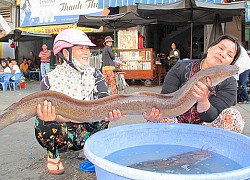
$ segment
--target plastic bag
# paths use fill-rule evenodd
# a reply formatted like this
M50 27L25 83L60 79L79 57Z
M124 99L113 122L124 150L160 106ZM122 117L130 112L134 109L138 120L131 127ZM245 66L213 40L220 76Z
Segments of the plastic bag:
M86 161L81 164L80 164L79 168L83 171L88 172L95 172L95 169L94 164L87 160Z

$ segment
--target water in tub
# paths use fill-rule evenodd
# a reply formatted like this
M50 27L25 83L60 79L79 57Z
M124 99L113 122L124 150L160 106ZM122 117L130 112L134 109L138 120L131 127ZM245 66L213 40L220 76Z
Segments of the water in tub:
M121 150L111 154L104 159L106 159L118 164L119 164L133 168L149 171L164 173L183 174L199 174L216 173L225 172L242 168L242 167L234 161L213 151L212 148L207 148L207 149L203 147L199 148L195 148L186 146L166 145L145 145L143 146L138 146Z

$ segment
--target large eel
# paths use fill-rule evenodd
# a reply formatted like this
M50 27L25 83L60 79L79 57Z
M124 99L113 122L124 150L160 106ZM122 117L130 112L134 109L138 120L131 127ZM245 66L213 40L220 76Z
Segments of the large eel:
M128 166L129 167L138 169L142 170L151 171L162 173L170 172L175 173L176 169L181 169L182 171L188 173L186 172L190 170L189 167L193 166L191 165L197 164L210 158L214 155L213 154L207 150L202 150L198 151L192 151L176 155L166 158L157 160L153 160L136 163Z
M237 66L223 65L207 68L196 73L187 83L178 90L170 94L160 94L149 92L139 92L131 94L118 94L95 100L86 101L73 99L61 93L49 90L34 93L23 98L18 102L13 104L6 109L4 111L0 116L0 130L15 122L23 122L28 120L36 115L36 108L37 104L43 104L44 100L52 102L56 109L56 113L73 120L76 120L80 122L92 122L103 119L110 112L114 109L120 109L123 114L138 114L144 112L150 112L153 106L157 108L167 117L172 117L183 114L185 112L195 104L197 100L192 94L194 84L198 81L207 82L207 77L210 77L212 81L212 85L214 86L238 72Z

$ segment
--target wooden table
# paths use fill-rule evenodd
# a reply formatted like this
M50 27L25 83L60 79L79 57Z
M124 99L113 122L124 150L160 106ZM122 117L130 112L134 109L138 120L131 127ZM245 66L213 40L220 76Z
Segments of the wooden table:
M33 74L36 73L38 74L39 81L41 81L41 71L39 70L35 70L37 71L29 71L29 79L30 81L30 77L33 72Z
M166 76L166 66L160 63L156 63L156 72L158 85L161 85L161 78Z

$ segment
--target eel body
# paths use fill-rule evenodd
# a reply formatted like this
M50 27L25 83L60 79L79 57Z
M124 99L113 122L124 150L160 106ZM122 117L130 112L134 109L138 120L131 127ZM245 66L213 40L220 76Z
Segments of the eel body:
M124 114L141 114L144 112L150 112L153 107L158 108L163 115L167 117L172 117L183 114L185 112L195 104L197 100L192 94L194 84L198 81L206 82L207 77L210 77L212 81L212 85L214 86L238 72L237 66L223 65L218 66L207 68L198 72L183 86L178 90L170 94L161 94L149 92L139 92L131 94L118 94L95 100L86 101L73 99L61 93L49 90L34 93L23 98L20 101L13 104L3 111L3 112L0 116L0 130L16 122L23 122L28 120L36 115L36 106L43 103L46 100L52 102L52 104L56 109L56 113L61 115L67 118L81 122L94 122L103 119L110 112L114 109L119 109Z

